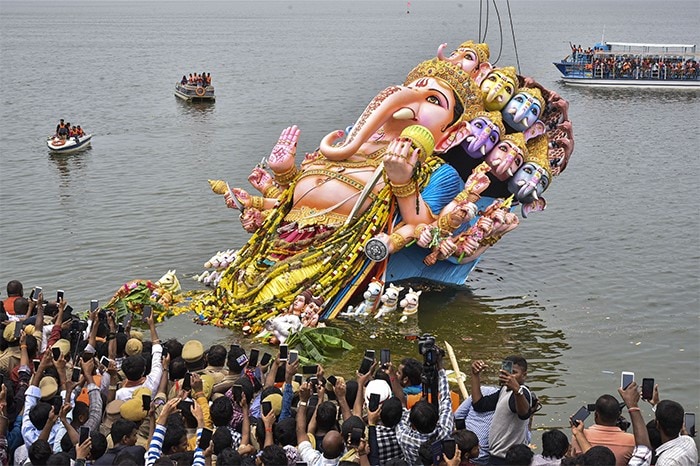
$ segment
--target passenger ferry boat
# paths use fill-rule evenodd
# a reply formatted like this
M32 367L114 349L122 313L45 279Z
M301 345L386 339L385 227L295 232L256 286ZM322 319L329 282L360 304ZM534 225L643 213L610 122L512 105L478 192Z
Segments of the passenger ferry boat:
M561 61L553 63L561 73L563 82L570 85L601 87L640 87L649 88L700 89L700 55L696 50L696 45L680 44L659 44L608 42L598 42L590 52L574 52Z
M175 96L189 102L198 102L215 101L214 87L210 85L204 87L193 84L187 84L183 85L178 82L175 88Z

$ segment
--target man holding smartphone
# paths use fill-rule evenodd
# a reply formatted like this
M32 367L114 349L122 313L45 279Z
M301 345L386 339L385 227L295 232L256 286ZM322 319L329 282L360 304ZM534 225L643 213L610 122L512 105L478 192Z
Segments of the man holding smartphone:
M534 403L534 398L525 383L527 375L527 361L520 356L514 355L506 357L499 371L500 390L488 396L483 396L481 389L481 372L488 367L484 361L477 360L472 363L471 370L471 381L473 408L478 412L494 412L493 418L489 431L489 464L505 464L505 457L509 448L518 444L527 444L527 440L529 420Z

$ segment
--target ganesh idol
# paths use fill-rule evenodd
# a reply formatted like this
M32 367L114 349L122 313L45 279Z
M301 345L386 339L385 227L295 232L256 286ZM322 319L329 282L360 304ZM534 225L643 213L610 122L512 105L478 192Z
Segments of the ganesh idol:
M331 297L341 295L345 287L368 268L368 262L363 252L364 245L374 234L391 229L396 218L401 225L431 224L437 214L460 193L464 184L455 169L431 152L441 153L462 142L468 134L467 122L483 109L481 92L468 73L458 66L444 60L434 59L422 63L413 69L402 86L392 86L382 91L372 100L348 133L340 130L328 134L320 143L318 150L306 156L299 166L294 163L301 130L295 126L285 128L267 160L271 174L259 166L248 179L264 196L254 196L241 189L233 189L225 197L228 206L242 208L246 230L254 232L248 242L238 251L235 262L225 271L214 294L198 304L200 315L219 313L226 325L233 326L245 320L258 325L287 309L300 292L312 286L319 295ZM330 298L323 307L333 306Z

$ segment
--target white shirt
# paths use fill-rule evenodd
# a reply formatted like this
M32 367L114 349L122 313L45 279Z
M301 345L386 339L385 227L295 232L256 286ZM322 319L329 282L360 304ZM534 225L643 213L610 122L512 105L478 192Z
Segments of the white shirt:
M162 366L162 348L161 344L152 344L152 354L151 369L143 384L129 387L123 387L116 391L114 399L127 401L133 398L133 392L142 387L149 388L153 394L157 393L159 387L163 369Z
M698 466L698 451L694 441L690 436L682 435L663 444L656 450L657 458L656 466Z

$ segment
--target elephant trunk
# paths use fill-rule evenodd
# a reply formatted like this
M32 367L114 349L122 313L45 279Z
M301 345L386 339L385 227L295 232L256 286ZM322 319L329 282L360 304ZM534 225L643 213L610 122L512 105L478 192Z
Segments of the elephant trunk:
M517 111L514 116L513 120L515 123L519 123L524 119L526 114L529 110L532 104L528 99ZM527 119L525 119L524 124L527 128L529 125Z
M524 203L528 203L533 201L538 200L538 196L536 188L541 178L540 172L537 172L526 182L519 188L516 197L520 202Z
M468 152L476 154L481 150L482 157L485 155L485 147L484 147L488 140L490 134L488 131L484 131L471 141L468 147Z
M508 177L512 177L513 173L510 167L514 159L515 155L509 152L503 159L498 159L498 163L494 163L494 174L500 179L504 179Z
M415 91L409 88L398 86L391 86L383 91L374 98L365 109L342 144L337 146L332 145L342 134L341 130L329 134L322 139L319 147L324 156L330 160L345 160L359 151L360 147L396 113L400 110L409 110L401 112L401 119L411 119L416 118L411 109L401 109L403 105L408 105L415 101Z
M502 82L497 84L493 86L487 95L487 96L485 100L487 102L495 103L496 101L497 96L503 86Z

